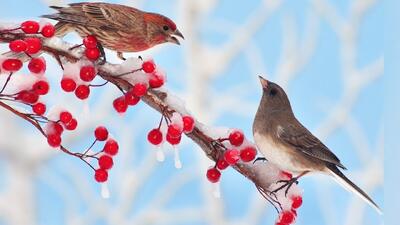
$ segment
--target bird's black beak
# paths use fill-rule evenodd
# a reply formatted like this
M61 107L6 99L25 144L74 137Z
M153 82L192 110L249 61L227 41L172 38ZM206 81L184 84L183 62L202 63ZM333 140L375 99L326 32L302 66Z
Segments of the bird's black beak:
M169 42L179 45L180 45L180 41L176 38L179 37L183 39L184 39L184 37L182 33L177 29L174 31L175 32L170 35L172 36L169 36L168 41Z
M259 79L261 84L263 88L267 88L268 84L268 80L265 79L261 76L259 76Z

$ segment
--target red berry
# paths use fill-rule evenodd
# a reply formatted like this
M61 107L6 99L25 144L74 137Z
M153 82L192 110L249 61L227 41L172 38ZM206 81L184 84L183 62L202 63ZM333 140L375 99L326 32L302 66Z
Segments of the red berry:
M166 138L167 142L171 144L171 145L175 145L179 144L181 140L181 136L175 137L172 136L168 134L167 133Z
M41 33L44 37L48 38L53 37L55 33L55 29L53 25L52 24L48 24L44 26L43 27L41 31Z
M66 124L70 122L73 118L71 113L67 111L62 111L64 112L61 112L59 116L60 120L63 124Z
M243 143L244 139L244 135L241 131L237 130L236 130L231 133L230 132L229 139L230 143L235 146L239 146Z
M53 125L54 133L60 135L64 132L64 130L63 126L58 123L53 123Z
M106 170L102 169L97 169L95 172L95 180L100 183L106 182L108 179L108 172Z
M292 201L292 208L295 209L299 208L302 204L302 197L300 196L293 196L292 199L293 203Z
M95 134L96 139L100 141L105 141L108 137L108 130L103 126L98 126L95 130L94 134Z
M96 37L92 35L90 35L86 36L83 40L83 44L85 47L90 49L97 48L97 42L98 44Z
M27 104L33 104L37 102L40 96L33 91L28 91L24 90L20 92L19 92L17 96L16 95L16 99L21 101Z
M209 170L208 168L206 175L208 180L212 183L216 183L220 180L221 174L221 173L218 169L214 168L210 168Z
M111 169L113 165L113 161L112 157L111 157L107 155L103 155L99 158L98 163L100 168L106 170L107 170Z
M293 223L295 218L294 214L290 211L285 211L281 212L279 219L279 222L285 224L291 224Z
M223 170L227 168L229 166L228 162L224 159L219 159L216 164L216 166L219 170Z
M61 85L62 89L66 92L73 92L76 88L76 83L73 79L69 78L63 78L61 81Z
M149 60L151 61L146 61L142 64L142 68L144 72L149 73L153 73L156 67L156 66L153 60Z
M168 127L167 134L168 135L172 137L177 137L181 136L182 132L182 130L178 125L174 124L170 124Z
M158 129L154 129L152 130L148 133L147 138L150 143L154 145L157 145L161 144L162 140L163 140L163 136L160 130Z
M40 116L44 114L46 110L46 105L42 103L39 102L37 103L32 106L32 110L35 114Z
M37 81L32 87L32 89L36 94L41 95L46 95L49 91L49 86L48 82L44 80L39 80L41 81Z
M7 59L2 62L2 68L7 71L14 72L18 71L22 66L22 64L21 60L17 59Z
M125 96L120 96L122 97L116 98L113 102L113 106L115 110L119 113L125 113L127 110L128 106L126 101Z
M183 130L185 133L189 133L193 131L194 127L194 121L193 117L189 116L185 116L182 118L183 122Z
M134 95L138 97L141 97L145 95L147 91L147 86L145 84L141 83L137 83L133 86L132 90L131 90Z
M41 73L45 71L46 69L46 65L44 59L40 58L34 58L32 59L31 59L28 65L28 69L33 73Z
M33 34L38 33L40 27L38 22L34 21L26 21L22 23L21 26L22 31L27 34Z
M249 162L254 160L256 156L257 152L255 148L250 146L245 148L240 151L240 157L243 162Z
M151 88L157 88L161 87L164 83L165 82L165 78L163 76L156 74L152 73L149 80L149 84Z
M65 124L65 128L68 130L75 130L78 124L76 119L74 117L69 123Z
M25 51L27 48L27 43L25 41L21 40L15 40L11 42L10 41L9 46L10 50L17 53Z
M85 85L80 85L75 89L75 93L76 97L82 100L87 99L90 93L90 89L89 86Z
M81 66L80 73L80 78L84 81L88 82L92 81L95 77L96 75L96 71L94 67L92 66L83 66L82 68Z
M226 150L224 154L224 158L226 162L230 165L233 165L237 163L240 158L239 155L240 154L238 150L233 149L231 150Z
M26 38L25 41L27 45L27 48L25 52L28 54L35 54L39 52L42 46L41 41L40 39L36 38Z
M50 146L55 148L60 146L61 144L61 136L57 134L49 134L51 135L47 135L47 141Z
M117 154L119 149L119 145L118 145L117 141L113 140L114 139L109 139L105 144L103 150L106 153L112 156L116 155Z
M93 61L97 60L100 56L100 51L96 48L86 48L85 50L85 54L88 59Z
M132 91L128 91L125 95L125 100L128 105L133 106L137 104L140 100L140 97L138 97L135 95L134 95Z

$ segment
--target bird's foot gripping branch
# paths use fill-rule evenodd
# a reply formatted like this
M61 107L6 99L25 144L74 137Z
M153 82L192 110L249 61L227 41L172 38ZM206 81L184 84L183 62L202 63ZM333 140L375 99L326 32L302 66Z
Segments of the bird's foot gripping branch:
M108 171L113 165L112 157L117 154L119 147L117 141L108 135L107 129L101 125L94 130L94 140L88 148L78 152L73 152L63 145L63 134L67 131L73 132L77 127L79 122L70 112L67 108L55 107L51 110L45 110L49 106L43 101L42 96L49 95L50 84L46 76L46 60L39 55L46 54L54 57L63 70L59 80L60 86L50 87L55 89L60 88L67 94L74 93L78 101L89 98L91 90L109 83L117 87L121 92L110 105L119 113L124 114L129 107L136 105L141 101L160 113L161 119L155 122L156 126L148 132L148 141L155 146L160 146L166 141L175 148L175 164L177 168L181 167L177 146L184 135L193 140L215 164L206 171L206 176L209 181L217 185L220 179L222 171L231 167L253 182L263 197L273 204L280 214L276 223L281 225L294 223L296 216L296 209L300 207L302 203L301 191L295 183L286 194L284 189L277 192L271 192L280 187L279 181L283 179L291 179L291 175L279 170L272 164L265 162L253 162L257 154L255 146L238 129L213 128L200 123L186 109L181 100L164 88L165 76L152 60L143 60L139 58L130 58L120 64L101 63L100 54L95 37L89 36L83 40L83 45L78 47L53 36L55 31L51 24L39 24L33 21L27 21L20 26L10 27L0 27L0 43L8 44L10 51L0 56L0 107L31 123L47 139L49 146L68 154L77 157L93 169L95 181L102 183L107 181ZM101 84L94 84L93 80L96 76L102 78L105 82ZM157 148L159 152L158 158L161 162L164 158L161 148ZM22 69L26 61L28 74L22 75ZM101 141L105 141L104 145L97 147Z

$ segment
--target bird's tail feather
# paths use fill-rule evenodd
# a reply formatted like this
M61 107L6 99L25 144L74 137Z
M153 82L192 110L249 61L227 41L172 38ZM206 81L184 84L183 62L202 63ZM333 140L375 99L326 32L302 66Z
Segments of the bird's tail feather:
M367 203L373 207L379 214L383 214L382 210L379 207L363 190L356 185L343 174L337 167L333 165L329 165L328 168L329 172L341 186L350 192L355 194L362 199Z

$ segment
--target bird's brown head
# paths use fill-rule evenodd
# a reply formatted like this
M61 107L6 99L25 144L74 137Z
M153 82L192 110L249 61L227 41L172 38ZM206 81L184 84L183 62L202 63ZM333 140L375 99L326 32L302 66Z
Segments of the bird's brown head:
M259 110L263 110L265 112L263 113L284 112L292 112L291 106L288 98L284 90L277 84L267 80L260 76L259 77L260 81L263 91L262 100L261 98L260 106Z
M147 31L152 43L157 44L165 43L168 42L180 45L180 43L178 39L178 37L184 39L184 37L180 31L177 28L176 24L170 19L162 15L154 13L149 13L145 14L144 19L146 21L147 25Z

